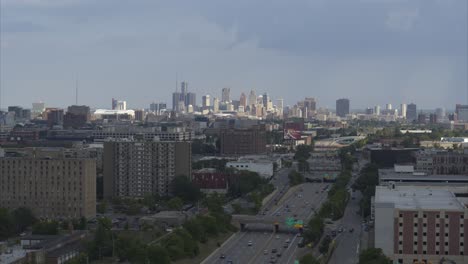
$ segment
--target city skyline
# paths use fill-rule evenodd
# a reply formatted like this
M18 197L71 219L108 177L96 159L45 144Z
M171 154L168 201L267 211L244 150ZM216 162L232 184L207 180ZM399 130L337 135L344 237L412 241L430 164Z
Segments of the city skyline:
M305 95L316 97L322 106L332 108L337 97L346 97L352 101L352 107L366 109L368 100L380 105L387 103L416 102L423 108L451 107L457 103L466 103L467 96L466 1L351 1L344 3L337 1L287 4L278 2L267 5L262 1L222 4L206 0L198 4L170 1L154 3L150 1L136 1L129 4L122 1L98 1L79 0L61 1L52 0L18 1L6 0L2 2L1 45L1 105L28 105L32 102L42 100L54 106L65 107L75 103L75 84L79 81L79 103L99 107L107 106L108 97L124 98L130 103L129 107L143 107L154 101L170 102L176 72L191 83L191 90L200 95L207 94L218 97L221 87L231 87L233 98L254 88L259 93L265 91L273 98L283 98L286 105L291 105ZM279 25L272 36L266 25ZM275 22L274 17L281 17L286 23ZM361 12L365 8L375 12Z

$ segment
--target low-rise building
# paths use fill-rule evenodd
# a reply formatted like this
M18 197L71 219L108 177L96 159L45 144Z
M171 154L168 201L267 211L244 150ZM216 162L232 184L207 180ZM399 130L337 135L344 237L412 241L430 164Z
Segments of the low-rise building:
M229 182L231 175L226 173L220 172L213 168L205 168L192 172L192 182L198 186L202 192L208 193L212 193L214 192L219 193L223 193L223 194L227 193L229 186Z
M272 157L264 156L245 156L240 158L236 161L230 161L226 163L226 168L233 168L239 170L244 170L258 173L261 177L268 178L272 177L274 175L275 163L278 165L276 165L279 169L281 166L281 159Z

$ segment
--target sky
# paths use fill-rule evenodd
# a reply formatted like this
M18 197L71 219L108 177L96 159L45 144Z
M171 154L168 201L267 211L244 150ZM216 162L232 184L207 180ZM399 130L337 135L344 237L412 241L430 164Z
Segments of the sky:
M185 0L0 0L0 64L1 106L18 105L31 108L31 102L44 101L49 107L65 107L75 103L75 85L79 87L78 103L98 108L110 108L112 98L126 100L130 108L147 108L151 102L166 102L171 106L171 93L175 90L176 80L189 82L189 91L196 92L198 105L203 94L220 97L222 87L230 87L232 98L237 99L243 91L246 95L253 89L259 94L268 93L272 99L284 98L285 105L292 105L305 97L315 97L319 107L334 108L336 99L345 97L351 99L351 108L364 108L368 106L416 102L423 109L442 107L453 109L456 103L466 103L468 86L468 43L467 0Z

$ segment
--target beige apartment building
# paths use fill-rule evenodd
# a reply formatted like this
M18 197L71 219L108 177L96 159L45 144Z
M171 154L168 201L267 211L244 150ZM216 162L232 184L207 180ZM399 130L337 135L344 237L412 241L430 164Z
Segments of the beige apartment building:
M0 151L0 207L12 209L23 207L30 208L37 217L45 219L88 218L94 217L96 213L96 160L89 158L66 158L63 148L25 148L21 149Z
M171 183L175 176L184 176L191 177L192 156L191 147L191 142L159 141L151 141L127 139L122 139L118 140L109 140L104 143L104 198L121 197L130 197L134 198L143 197L149 194L164 196L170 195L171 191Z

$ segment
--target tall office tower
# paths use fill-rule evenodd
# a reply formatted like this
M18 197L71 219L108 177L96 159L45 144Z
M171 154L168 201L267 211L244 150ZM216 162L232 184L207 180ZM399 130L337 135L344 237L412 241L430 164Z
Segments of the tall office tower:
M112 107L111 105L112 110L116 110L117 108L117 103L118 101L116 99L112 98Z
M63 125L63 121L64 113L63 109L53 108L47 108L45 112L46 113L47 121L49 127L52 127L56 125Z
M370 107L367 107L365 111L366 115L373 115L374 113L374 109Z
M218 98L215 97L213 100L213 111L214 113L218 113L219 111L219 103L220 103Z
M203 108L209 108L211 105L211 100L210 95L204 95L206 96L202 96L202 104Z
M149 108L150 110L150 112L157 113L159 112L159 107L157 106L160 106L156 103L154 102L152 103L151 103Z
M188 83L186 81L182 81L184 82L181 82L181 94L186 95L188 92Z
M142 109L138 109L134 111L135 113L135 120L138 121L142 122L144 120L145 114L144 110Z
M96 209L96 160L89 158L72 158L65 154L64 148L24 148L8 150L11 152L16 152L21 155L12 155L0 154L0 207L11 209L26 207L32 210L36 217L47 219L78 219L82 217L88 218L95 217Z
M277 104L278 116L281 117L283 116L284 106L284 100L282 99L277 99Z
M9 106L8 108L8 112L12 112L15 113L15 120L21 120L23 118L22 113L23 108L19 106Z
M230 100L230 88L222 88L222 94L221 101L224 102L230 102L231 98Z
M262 99L263 106L266 108L268 107L269 97L267 93L264 93Z
M386 106L386 110L392 110L393 108L392 104L391 103L387 103Z
M31 112L32 116L31 116L33 119L41 116L45 109L45 103L41 102L35 102L37 103L32 103L32 110Z
M190 92L186 94L185 101L185 105L187 109L189 105L196 106L196 94L192 92Z
M381 111L381 107L378 105L374 107L374 114L376 115L380 115Z
M407 106L406 119L411 122L416 120L418 119L417 108L416 104L412 103Z
M181 93L177 91L172 93L172 110L176 112L180 111L179 110L179 105L181 94Z
M404 102L402 105L401 103L400 110L400 115L402 118L406 118L407 110L407 106Z
M104 194L105 198L119 197L130 197L135 198L144 197L147 195L158 195L162 197L168 196L172 194L171 183L176 176L182 176L191 177L191 167L192 163L191 146L191 142L144 141L132 140L128 140L104 141Z
M72 105L73 106L69 106L67 112L64 116L64 127L67 128L78 128L82 127L87 124L86 123L90 121L91 117L90 111L90 107L86 106Z
M436 115L438 119L438 120L442 120L445 119L446 115L445 109L443 108L437 108L436 111Z
M346 117L346 115L348 115L350 111L350 100L348 99L344 99L338 99L336 102L336 115L340 117Z
M127 102L125 101L117 101L116 109L114 110L127 110Z
M248 98L248 104L249 106L256 105L257 102L257 98L256 94L254 90L251 90L251 91Z
M463 122L468 122L468 105L465 105L457 104L456 107L457 120Z
M233 155L260 154L266 152L266 148L265 127L254 126L249 129L224 129L220 131L220 154Z
M242 91L239 102L239 106L243 106L245 108L247 105L247 98L246 96Z
M310 97L306 97L304 101L304 107L307 107L309 112L315 112L316 110L316 102L315 98Z

